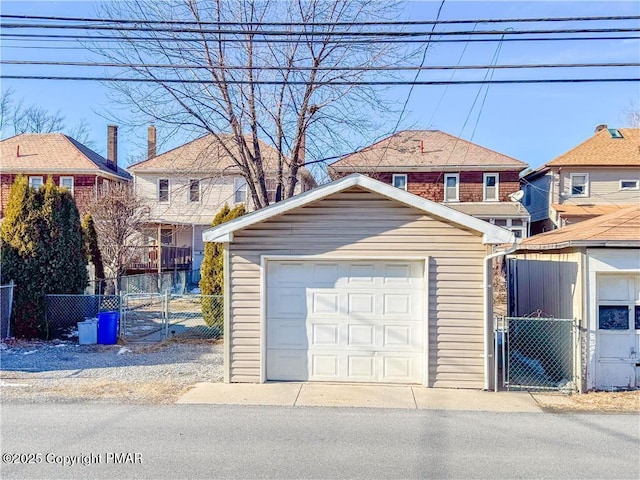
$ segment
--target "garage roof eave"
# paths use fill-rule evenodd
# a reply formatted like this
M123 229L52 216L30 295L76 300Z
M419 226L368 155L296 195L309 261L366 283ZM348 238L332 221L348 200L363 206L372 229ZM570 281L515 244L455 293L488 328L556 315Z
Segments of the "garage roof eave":
M233 232L264 221L272 217L283 214L295 208L301 207L352 187L357 186L425 212L455 223L472 230L483 234L483 244L494 244L515 243L514 233L435 202L428 200L361 174L355 173L320 187L313 189L270 206L243 216L221 225L203 231L203 241L221 243L233 241Z

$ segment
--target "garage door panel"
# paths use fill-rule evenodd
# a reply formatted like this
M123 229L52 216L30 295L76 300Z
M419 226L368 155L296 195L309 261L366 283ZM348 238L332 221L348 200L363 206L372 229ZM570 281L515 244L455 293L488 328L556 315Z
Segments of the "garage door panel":
M303 350L291 350L280 349L276 350L267 350L267 378L273 380L305 381L309 379L307 360L307 352Z
M288 262L287 269L280 268L280 262L270 262L267 277L267 332L268 357L273 356L276 360L268 359L267 378L277 380L293 380L330 381L421 383L424 362L423 343L424 315L423 264L419 262L387 261L307 261L303 262ZM282 362L295 359L303 364L306 374L296 369L285 369ZM303 272L294 286L291 280L292 272ZM293 304L283 307L277 303L290 300Z
M308 345L307 332L304 324L298 320L280 319L270 319L267 328L267 348L289 348L306 349Z

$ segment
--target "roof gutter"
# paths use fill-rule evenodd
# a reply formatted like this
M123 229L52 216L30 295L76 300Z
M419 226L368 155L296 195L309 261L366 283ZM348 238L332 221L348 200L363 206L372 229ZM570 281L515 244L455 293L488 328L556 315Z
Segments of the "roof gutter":
M484 327L483 332L484 354L484 390L491 390L491 365L490 361L494 358L493 345L493 339L491 335L493 331L493 310L492 305L493 301L492 274L492 263L493 259L510 254L516 251L518 244L513 244L506 250L490 254L484 257L483 266L483 305ZM493 388L497 388L496 384Z

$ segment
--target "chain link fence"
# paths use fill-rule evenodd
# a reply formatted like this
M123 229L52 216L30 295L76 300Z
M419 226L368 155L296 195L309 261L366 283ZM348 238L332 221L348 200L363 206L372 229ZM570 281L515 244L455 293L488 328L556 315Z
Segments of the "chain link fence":
M498 322L496 333L499 363L502 369L503 386L510 390L550 390L572 392L577 390L576 358L579 354L577 337L579 333L576 320L570 319L515 317L502 317Z
M80 295L52 294L45 296L45 319L48 339L74 336L77 329L77 323L89 318L94 318L98 316L98 313L105 311L120 311L120 297L116 295Z
M157 293L130 293L122 296L122 309L120 331L121 337L130 342L158 342L167 338L167 322L168 314L167 310L168 302L168 296Z
M170 296L169 304L169 324L168 329L170 337L195 338L221 338L223 331L223 297L214 295L197 295Z
M198 292L198 283L200 276L200 270L191 270L187 271L181 271L157 273L158 272L151 273L121 276L119 290L123 294L131 294L154 293L164 294L169 293L175 295L184 295L193 292ZM113 295L116 291L116 281L112 278L97 280L90 281L87 290L87 294L94 294L98 295L107 293Z
M0 285L0 339L4 339L10 337L10 323L12 307L14 284L12 280L9 285Z

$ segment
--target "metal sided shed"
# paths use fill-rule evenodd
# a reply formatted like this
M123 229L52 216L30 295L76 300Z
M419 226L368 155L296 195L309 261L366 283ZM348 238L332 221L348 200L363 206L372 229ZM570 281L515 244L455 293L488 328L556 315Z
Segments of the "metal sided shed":
M492 317L490 267L494 246L514 241L512 232L356 173L203 232L204 241L224 243L225 351L225 382L309 381L423 384L432 387L491 388L492 368Z
M509 261L510 288L509 299L511 314L515 316L526 315L538 310L557 318L573 318L579 321L582 342L574 353L578 366L580 390L640 388L640 204L565 227L528 238L521 242Z

